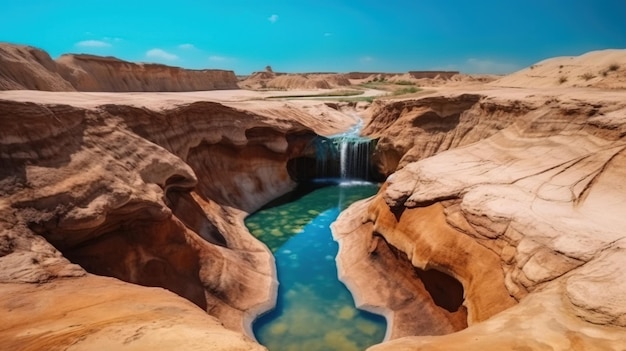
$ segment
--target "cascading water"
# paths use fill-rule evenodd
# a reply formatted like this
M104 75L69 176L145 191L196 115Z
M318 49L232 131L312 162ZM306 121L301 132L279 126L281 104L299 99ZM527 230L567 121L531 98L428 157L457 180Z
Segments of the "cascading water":
M340 156L340 174L342 179L347 179L348 177L348 172L349 168L348 161L348 143L345 139L340 142L340 151L341 149Z
M369 180L371 171L370 162L370 155L372 151L373 140L359 136L363 123L361 119L359 122L346 132L330 137L329 139L335 147L339 149L339 159L337 160L339 164L339 175L341 179L348 180L360 179L361 180Z
M314 155L290 160L288 168L293 179L300 182L318 179L367 180L377 179L377 175L371 164L371 155L374 149L376 141L359 135L363 123L359 120L352 128L343 133L328 137L317 137L310 146L315 150Z

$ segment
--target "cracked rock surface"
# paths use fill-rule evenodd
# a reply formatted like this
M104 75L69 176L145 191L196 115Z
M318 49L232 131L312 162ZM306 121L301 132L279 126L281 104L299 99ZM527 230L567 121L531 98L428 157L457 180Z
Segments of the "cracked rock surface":
M0 93L0 314L0 349L54 349L91 350L95 349L170 350L174 349L249 350L265 349L254 341L249 327L253 318L274 305L277 284L272 253L248 232L242 220L249 213L296 186L287 172L287 160L311 152L306 146L319 134L331 134L349 127L355 120L337 112L324 110L324 119L283 102L221 103L183 94L169 96L166 102L160 94L96 94L16 91Z
M364 306L392 313L395 331L388 342L370 348L374 350L471 350L524 348L557 350L578 349L620 350L626 342L626 286L621 268L625 265L626 212L626 94L622 91L605 91L578 89L542 90L518 89L456 91L443 90L419 99L380 104L366 129L371 135L381 135L378 150L379 169L397 165L376 197L355 205L344 214L335 225L335 235L341 243L340 264L344 280L354 287L374 279L398 282L391 269L399 257L420 269L435 269L450 275L463 284L468 328L454 334L438 336L441 331L408 327L421 323L392 308L401 296L392 288L375 296L365 291L357 300ZM376 242L383 240L404 255L383 257ZM449 324L435 311L430 318ZM402 337L412 328L414 336Z

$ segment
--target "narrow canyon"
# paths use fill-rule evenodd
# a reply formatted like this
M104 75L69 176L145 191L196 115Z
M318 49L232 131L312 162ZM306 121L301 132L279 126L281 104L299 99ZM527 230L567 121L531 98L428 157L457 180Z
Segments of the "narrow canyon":
M626 264L626 185L626 85L626 50L585 54L564 69L599 69L589 55L622 62L621 68L580 87L546 83L562 61L555 59L509 76L487 82L443 76L410 78L428 87L415 95L375 98L372 103L280 98L269 93L239 89L233 71L195 71L88 56L63 56L55 61L39 49L3 44L0 48L0 275L0 348L10 350L173 350L265 350L253 337L252 322L275 305L278 284L273 253L246 228L244 219L273 200L294 190L300 181L314 178L322 142L364 120L361 134L373 140L366 164L368 177L382 182L378 194L349 206L332 225L333 236L338 243L337 270L359 308L386 316L388 327L385 340L368 350L621 350L626 344L626 285L621 268ZM291 89L342 87L353 83L348 75L285 75L268 77Z

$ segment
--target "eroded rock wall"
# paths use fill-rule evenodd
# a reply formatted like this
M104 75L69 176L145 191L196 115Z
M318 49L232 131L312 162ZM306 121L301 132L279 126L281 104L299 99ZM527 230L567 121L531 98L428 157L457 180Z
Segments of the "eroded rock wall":
M33 90L56 91L73 91L76 89L60 75L56 62L44 51L30 46L12 45L0 43L0 90Z
M31 90L64 91L115 92L176 92L238 89L237 79L233 71L208 69L200 70L192 70L157 64L149 64L128 62L111 57L103 57L91 55L64 55L54 61L45 51L31 47L4 43L0 43L0 90Z
M59 72L77 91L124 92L170 92L238 89L236 77L233 71L219 70L191 70L157 64L139 64L125 61L110 57L103 57L88 55L63 55L57 61Z
M455 278L463 285L468 328L451 336L403 338L371 348L377 350L420 349L437 350L466 349L511 349L515 347L563 350L575 348L616 350L625 343L626 327L623 321L626 291L618 266L626 263L623 251L625 219L622 215L626 190L621 181L626 174L626 106L623 93L593 95L586 92L568 91L557 98L550 92L492 92L433 96L414 101L394 102L380 108L383 113L374 116L366 131L384 138L379 143L381 159L393 153L399 169L393 173L394 162L387 162L390 175L378 196L356 205L361 211L349 209L335 225L335 236L341 241L340 267L345 280L358 288L363 286L373 272L383 277L407 259L417 268L438 270ZM356 301L373 309L387 305L395 319L398 337L416 321L397 314L395 306L403 299L397 284L385 294L363 293ZM397 249L403 255L383 256L380 249L381 240ZM450 319L436 309L430 312L432 319L452 326ZM442 333L418 327L422 336Z
M382 174L388 175L412 162L432 156L440 152L470 144L485 139L513 123L518 116L528 113L533 108L519 99L502 101L497 104L474 93L446 95L437 94L415 100L405 100L386 102L382 100L375 101L369 114L373 116L363 130L363 134L378 139L374 160Z
M253 317L273 305L276 286L272 254L248 233L243 223L244 216L271 199L293 188L295 184L287 175L286 165L289 158L299 156L315 133L301 122L236 109L212 102L197 102L163 110L109 104L87 109L65 105L50 105L2 100L0 106L0 270L1 307L5 314L16 309L13 297L21 291L40 292L49 301L63 298L54 291L67 291L69 283L91 289L104 281L101 275L140 285L164 288L188 300L218 319L228 330L218 327L212 342L217 346L238 345L245 350L259 347L244 336ZM13 345L20 342L35 345L47 342L45 338L59 324L50 319L42 323L36 336L24 336L20 318L2 319L3 340ZM128 327L143 330L160 308L181 308L181 302L171 294L163 294L163 304L150 305L146 316L136 319L122 311L116 324L126 332ZM107 317L87 308L78 338L86 345L93 345L109 324ZM156 326L128 340L136 346L152 344L161 334ZM60 347L76 340L64 329L58 340ZM100 287L101 296L115 296L113 292ZM203 340L211 339L209 328L201 332ZM197 321L186 321L181 322L197 328ZM41 284L41 289L33 289L32 283ZM48 314L45 306L36 313ZM155 347L167 350L166 344Z

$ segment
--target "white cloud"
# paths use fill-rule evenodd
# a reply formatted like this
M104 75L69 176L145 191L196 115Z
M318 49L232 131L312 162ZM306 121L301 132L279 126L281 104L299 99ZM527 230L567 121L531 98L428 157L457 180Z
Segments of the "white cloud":
M269 18L268 16L268 21L270 21L272 23L276 23L278 21L279 17L278 15L274 14L272 14Z
M361 57L360 60L363 63L367 63L375 61L375 59L373 57L369 56L363 56L365 57Z
M197 49L196 48L193 44L187 43L183 44L181 44L177 47L180 49L187 50Z
M325 37L329 37L333 35L333 33L327 32L323 34Z
M146 57L154 59L159 59L169 61L174 61L178 59L178 56L170 53L158 48L153 49L149 50L146 53Z
M108 41L119 42L123 41L123 39L116 37L110 38L112 37L104 37L103 40Z
M464 66L467 73L482 73L501 74L505 74L513 72L522 68L515 64L510 63L493 61L494 60L483 59L469 58L466 62Z
M98 48L110 47L112 45L111 44L104 41L98 40L85 40L76 43L75 46L83 47Z
M211 55L213 56L209 56L209 60L215 62L220 62L227 61L228 59L227 57L215 55Z

